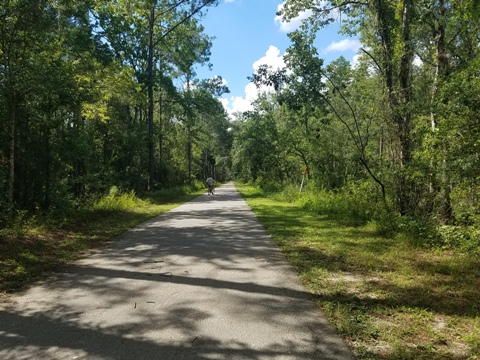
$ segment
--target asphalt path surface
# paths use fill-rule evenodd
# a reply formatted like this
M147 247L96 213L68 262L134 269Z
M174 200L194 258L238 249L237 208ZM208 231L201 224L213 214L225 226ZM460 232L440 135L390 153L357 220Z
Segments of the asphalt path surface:
M41 281L20 292L3 298L0 305L0 359L90 359L350 359L354 358L341 339L337 336L298 279L297 274L259 223L250 208L238 193L233 183L216 188L216 195L205 194L169 212L148 221L118 237L109 244L74 263L63 267Z

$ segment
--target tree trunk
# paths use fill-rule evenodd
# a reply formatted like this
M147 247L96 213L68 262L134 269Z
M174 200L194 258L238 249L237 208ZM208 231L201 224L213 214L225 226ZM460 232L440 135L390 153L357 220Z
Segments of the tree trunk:
M159 97L159 159L160 167L162 166L163 162L163 103L162 92L160 92Z
M10 154L9 155L9 167L8 188L8 192L7 199L9 211L12 212L14 207L14 196L15 174L15 145L16 139L15 135L16 129L16 100L15 91L12 91L9 101L8 105L10 110L9 113L10 124L9 143Z
M209 149L205 148L204 159L204 178L205 180L208 176L210 169L209 170L208 154L208 150Z
M154 133L154 118L153 120L154 112L153 85L153 71L154 53L153 35L155 15L155 10L153 6L150 12L149 23L148 51L147 70L148 107L148 155L149 153L148 162L148 179L147 190L152 191L154 187L154 141L153 137Z
M446 27L444 23L446 10L444 0L439 0L439 12L437 22L432 25L432 33L435 45L435 69L434 80L432 86L431 104L432 108L431 115L431 123L432 131L435 131L437 126L437 117L435 111L434 112L438 88L440 82L445 77L448 66L448 59L446 55L446 43L445 39Z
M51 160L50 151L50 142L51 132L50 128L47 127L45 135L46 158L45 161L45 187L44 208L47 209L50 205L50 173L51 169L50 158Z
M445 4L445 0L438 0L438 15L433 25L432 29L435 47L435 69L434 80L432 86L431 104L432 108L431 115L431 127L433 132L436 132L438 125L437 115L434 110L437 97L438 88L445 78L447 74L449 65L448 61L446 41L446 15L447 9ZM447 173L448 166L445 155L438 168L439 176L440 189L436 189L438 193L439 205L439 214L442 222L448 223L452 217L452 210L450 194L451 190L451 185ZM444 141L442 151L446 154L448 145Z
M187 149L187 153L188 169L188 180L190 183L191 176L191 172L192 152L192 145L190 137L190 129L188 129Z
M405 166L411 161L411 143L410 139L411 121L411 112L409 105L411 98L411 66L413 59L413 49L411 43L411 32L410 21L413 10L413 0L403 0L401 9L400 24L399 47L402 52L398 68L398 82L394 76L395 46L396 41L394 28L396 24L393 15L395 10L386 0L376 0L374 6L376 15L378 30L382 45L382 66L384 73L388 104L392 115L392 121L396 128L398 142L396 160L399 171L397 186L396 190L400 214L405 215L413 211L410 197L411 185L405 173Z
M400 88L399 95L399 108L394 110L394 117L398 129L400 145L399 153L400 157L401 174L399 180L399 190L398 194L399 202L399 210L402 215L413 213L415 206L412 200L412 193L413 185L405 173L405 166L409 164L411 160L411 141L410 137L411 127L411 110L409 108L412 96L411 83L411 68L414 54L411 42L411 33L410 20L412 16L413 5L412 0L404 0L402 6L401 40L402 54L400 59L399 76L399 84Z

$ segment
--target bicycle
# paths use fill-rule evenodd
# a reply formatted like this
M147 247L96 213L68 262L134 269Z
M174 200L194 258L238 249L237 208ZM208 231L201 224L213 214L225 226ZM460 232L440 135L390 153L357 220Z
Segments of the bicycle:
M209 185L208 188L208 195L213 195L215 194L215 190L213 185Z

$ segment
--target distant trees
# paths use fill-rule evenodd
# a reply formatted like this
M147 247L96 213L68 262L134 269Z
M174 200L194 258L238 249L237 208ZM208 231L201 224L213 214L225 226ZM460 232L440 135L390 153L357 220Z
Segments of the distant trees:
M213 172L212 164L228 157L229 137L227 116L216 96L228 90L220 79L200 83L192 70L195 64L208 64L211 42L198 21L208 7L218 5L216 0L194 0L182 1L160 0L142 2L82 0L73 2L13 0L0 4L0 194L1 224L5 224L15 209L32 210L40 208L50 211L65 209L87 197L101 193L113 186L142 191L203 178L207 168ZM226 177L229 171L223 167L217 175ZM192 139L186 133L195 127L195 135ZM182 79L190 86L182 86Z
M301 29L289 35L292 43L285 56L287 68L277 72L263 66L250 78L254 83L273 86L276 93L257 105L256 111L239 119L234 142L234 160L248 153L248 143L240 141L252 126L269 132L262 139L275 138L258 148L271 147L268 151L275 154L275 162L264 162L269 157L261 156L262 179L244 167L233 167L237 175L261 182L273 177L278 182L299 182L304 167L308 166L310 182L324 189L339 189L353 181L374 181L385 205L403 215L449 223L478 216L478 161L480 154L478 147L478 85L478 60L480 53L480 20L477 2L436 0L419 2L410 0L353 2L340 0L327 2L287 0L280 14L288 20L309 9L312 15ZM341 13L344 33L358 36L363 44L358 64L353 68L343 57L325 67L312 44L323 27L339 19Z

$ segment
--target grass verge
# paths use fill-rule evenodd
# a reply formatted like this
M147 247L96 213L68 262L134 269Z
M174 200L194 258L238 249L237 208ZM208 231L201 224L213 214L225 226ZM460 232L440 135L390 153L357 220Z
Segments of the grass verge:
M426 359L430 360L451 359L480 359L480 264L478 259L446 251L433 251L417 248L406 242L379 236L372 227L364 226L354 226L314 214L299 206L266 196L260 190L240 184L236 184L243 197L252 208L261 222L296 268L302 281L338 332L346 341L359 359Z
M31 224L20 229L7 229L0 231L0 296L5 293L16 289L33 281L46 271L73 260L77 258L88 250L101 245L112 238L148 219L161 214L184 203L203 193L205 189L189 191L183 188L156 192L146 199L137 199L128 206L121 206L125 196L121 195L116 203L109 199L112 204L109 208L105 206L105 199L99 202L100 206L94 206L77 212L60 226L51 227ZM132 194L127 194L128 201L132 198ZM110 195L105 198L113 197Z

